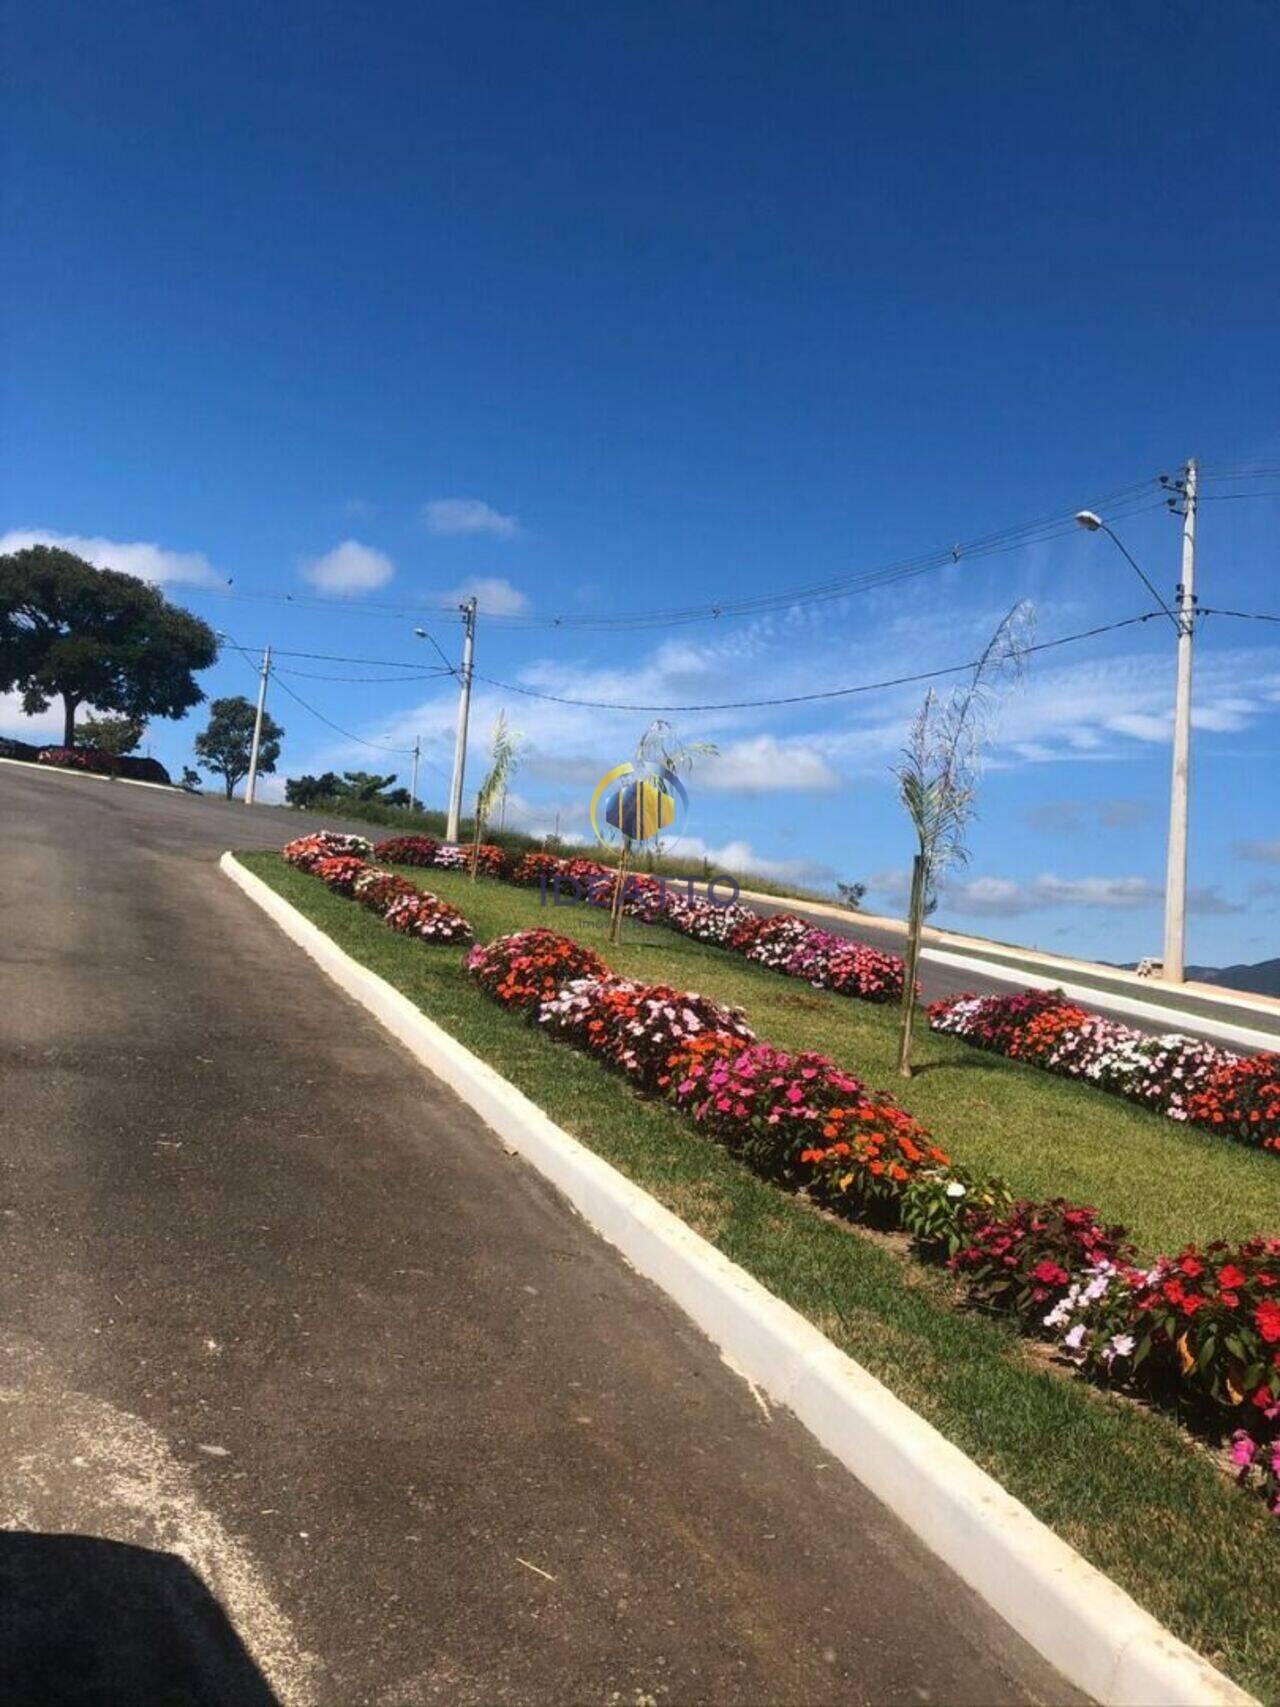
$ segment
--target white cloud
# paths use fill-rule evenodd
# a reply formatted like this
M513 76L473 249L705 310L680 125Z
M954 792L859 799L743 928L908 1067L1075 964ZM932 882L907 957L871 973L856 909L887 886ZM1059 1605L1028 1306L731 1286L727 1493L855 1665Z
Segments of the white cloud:
M44 713L28 716L22 709L22 694L15 691L0 694L0 730L15 738L35 744L45 742L51 737L61 738L64 731L64 711L60 700L55 700Z
M697 837L681 837L671 849L673 857L708 861L712 866L740 876L754 874L778 881L813 886L829 883L835 877L833 868L823 862L804 858L776 859L758 853L746 839L738 839L716 846L710 844Z
M113 569L156 585L171 583L202 585L218 584L223 581L202 553L173 551L150 542L117 541L101 536L66 535L46 530L10 530L0 537L0 554L15 552L39 544L59 547L83 558L97 567Z
M389 556L349 538L327 553L306 563L300 571L303 577L323 592L346 596L374 590L386 584L395 573L395 567Z
M1273 840L1257 839L1238 840L1234 845L1234 851L1238 857L1244 860L1275 864L1280 864L1280 839Z
M744 794L786 791L833 790L839 785L839 777L818 752L800 740L780 740L771 735L763 734L732 743L699 764L696 770L696 786L710 790Z
M530 606L525 594L503 577L475 577L465 581L455 588L441 595L441 603L460 604L472 596L476 598L479 611L483 614L502 616L523 614Z
M423 505L422 518L428 532L441 536L471 536L484 535L505 539L513 538L521 531L518 519L512 515L503 514L481 499L470 497L435 498Z

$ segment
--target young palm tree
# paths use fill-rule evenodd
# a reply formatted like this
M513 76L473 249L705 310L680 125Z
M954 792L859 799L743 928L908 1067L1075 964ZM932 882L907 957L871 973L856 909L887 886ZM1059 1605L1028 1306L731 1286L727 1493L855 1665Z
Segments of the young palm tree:
M673 726L664 719L654 719L642 734L635 751L635 763L660 794L673 794L665 780L691 770L699 758L715 755L719 750L713 743L702 741L683 743L677 740ZM620 825L621 845L616 880L611 902L609 941L614 944L620 941L623 898L632 851L632 839Z
M508 725L505 713L499 711L492 728L490 744L491 766L477 793L474 823L474 836L469 869L472 881L477 877L480 846L483 842L485 830L495 804L504 799L511 779L519 763L519 749L522 737Z
M942 700L930 689L912 725L902 765L895 769L900 797L915 831L918 848L913 860L899 1054L899 1073L910 1078L915 995L923 919L934 903L937 882L948 869L969 859L964 837L974 814L982 746L990 729L998 683L1019 678L1032 635L1032 607L1023 601L1012 608L998 625L967 681Z

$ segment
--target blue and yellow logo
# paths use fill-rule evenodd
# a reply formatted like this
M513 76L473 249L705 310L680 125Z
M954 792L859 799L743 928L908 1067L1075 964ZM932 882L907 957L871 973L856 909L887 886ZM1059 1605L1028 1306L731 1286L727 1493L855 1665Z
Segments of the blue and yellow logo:
M672 770L662 767L645 768L624 761L606 773L597 784L590 804L590 821L597 840L609 847L624 839L635 842L647 842L669 832L678 833L688 809L688 798L683 785Z

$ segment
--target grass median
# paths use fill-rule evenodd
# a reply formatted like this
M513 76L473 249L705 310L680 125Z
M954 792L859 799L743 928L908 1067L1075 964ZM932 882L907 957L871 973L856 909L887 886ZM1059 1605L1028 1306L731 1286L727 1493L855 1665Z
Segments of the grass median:
M1052 1371L1005 1324L954 1309L954 1288L945 1272L922 1268L879 1241L857 1237L745 1171L666 1106L644 1102L596 1061L556 1043L491 1003L464 974L458 949L433 949L396 935L368 913L267 853L240 859L363 964L386 978L567 1128L804 1314L1186 1640L1268 1700L1280 1699L1280 1573L1276 1569L1277 1521L1226 1482L1207 1455L1164 1419ZM923 1072L904 1088L904 1101L962 1162L1003 1172L1017 1191L1080 1196L1130 1224L1148 1249L1198 1236L1280 1225L1278 1163L1192 1134L1165 1120L941 1038L928 1037L920 1050ZM871 1081L892 1090L892 1016L868 1005L814 991L659 928L626 924L624 944L609 948L603 916L587 908L542 909L537 893L450 873L404 873L463 908L481 940L532 924L549 924L593 945L619 972L689 988L742 1005L759 1035L786 1046L819 1048Z

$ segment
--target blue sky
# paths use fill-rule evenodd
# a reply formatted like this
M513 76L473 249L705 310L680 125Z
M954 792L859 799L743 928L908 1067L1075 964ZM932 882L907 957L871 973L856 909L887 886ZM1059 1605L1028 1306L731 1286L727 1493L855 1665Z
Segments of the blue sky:
M1249 0L1208 11L1177 5L369 5L20 6L8 0L3 130L0 535L84 539L86 555L144 573L245 645L432 665L436 654L411 634L428 607L445 650L458 651L448 607L480 588L479 672L571 698L678 703L783 696L934 668L969 658L1014 598L1034 599L1041 639L1140 613L1150 599L1105 537L1071 533L835 601L670 628L611 631L548 622L744 599L868 570L1079 506L1201 458L1199 591L1205 604L1279 612L1280 477L1235 481L1232 470L1280 465L1274 110L1280 15ZM967 868L952 879L939 917L960 927L1080 953L1126 958L1158 949L1172 670L1170 636L1154 623L1039 656L1000 714ZM875 905L897 902L911 844L888 775L919 688L797 707L678 717L682 735L716 740L723 755L693 778L689 850L804 878L872 880ZM1200 629L1193 790L1190 958L1220 962L1280 954L1280 827L1275 810L1280 628L1215 618ZM454 712L449 681L321 680L382 672L282 655L271 707L288 729L281 773L405 762L338 735L283 690L367 742L424 743L423 794L441 801ZM479 683L473 760L500 705L528 739L509 823L581 829L594 777L631 751L645 716L529 700ZM1117 530L1162 590L1177 580L1178 530L1150 486L1113 506ZM150 731L154 751L173 767L188 761L200 715ZM209 694L254 691L248 665L233 652L205 679Z

